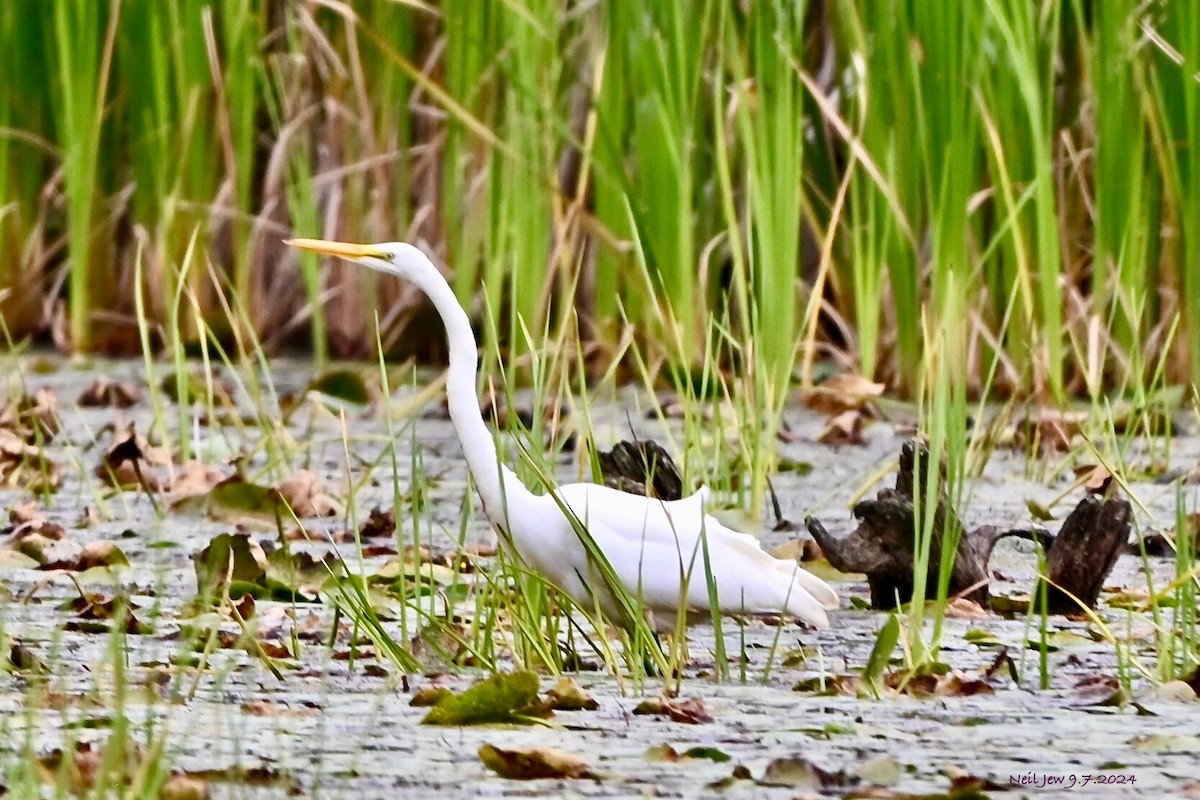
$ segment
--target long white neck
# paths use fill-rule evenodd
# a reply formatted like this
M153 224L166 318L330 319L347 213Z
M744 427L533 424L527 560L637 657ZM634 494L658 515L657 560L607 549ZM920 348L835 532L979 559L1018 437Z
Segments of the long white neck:
M449 352L449 364L447 376L447 398L450 417L462 446L469 470L489 519L509 532L508 509L531 494L516 476L501 465L491 432L486 425L480 412L477 397L477 345L467 316L450 287L430 263L428 268L408 277L426 293L439 313L445 325Z

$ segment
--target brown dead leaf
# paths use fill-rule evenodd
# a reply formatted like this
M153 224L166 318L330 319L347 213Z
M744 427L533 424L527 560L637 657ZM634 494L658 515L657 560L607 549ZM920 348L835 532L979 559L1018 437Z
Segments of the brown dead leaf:
M50 492L56 491L62 481L57 464L49 458L41 447L27 442L16 433L6 428L0 428L0 484L25 488L35 493Z
M940 771L950 780L950 798L965 798L987 797L983 792L992 791L1006 791L1015 788L1010 784L1004 784L995 782L989 779L974 775L956 766L948 766Z
M53 749L37 760L37 772L45 786L66 790L76 796L86 796L95 793L99 787L128 786L139 780L155 755L147 752L135 742L113 733L111 750L108 742L77 742L72 750ZM208 784L198 776L176 771L168 775L157 797L167 800L206 800L209 796Z
M33 445L41 445L51 441L61 428L61 421L57 409L58 403L57 398L49 389L37 389L33 394L24 394L6 401L0 409L0 427L10 431L27 443Z
M770 786L807 789L819 791L846 784L845 776L840 773L833 773L819 767L810 760L800 757L777 758L768 763L762 778L757 782L763 786Z
M497 544L493 542L479 542L475 543L469 543L463 548L463 552L467 555L476 556L483 558L489 558L497 555L498 549Z
M681 699L660 697L645 700L638 704L632 712L636 715L665 715L675 722L687 724L698 724L712 722L713 718L708 712L701 700L697 698Z
M988 611L977 602L961 597L954 597L947 602L944 613L945 617L959 619L981 619L989 616Z
M1083 486L1089 494L1098 495L1106 495L1113 481L1113 475L1101 464L1087 465L1078 467L1074 470L1076 477L1083 480Z
M983 671L983 678L988 681L999 679L1004 674L1014 683L1019 683L1019 675L1016 663L1010 654L1007 647L1001 647L993 660Z
M128 600L125 596L100 593L85 593L73 598L63 605L63 609L74 612L76 619L70 621L65 625L65 630L89 633L110 633L112 628L106 623L114 621L120 623L127 634L134 635L142 635L154 633L153 627L139 620L131 608Z
M1087 412L1071 411L1063 411L1058 409L1044 408L1036 411L1018 424L1014 436L1014 443L1021 448L1032 447L1040 452L1055 451L1065 452L1071 448L1072 441L1080 432L1087 418Z
M504 749L485 743L478 751L479 757L486 767L502 777L517 780L546 779L572 779L595 778L586 761L575 755L552 748L526 748Z
M410 706L415 707L432 707L436 705L445 698L453 695L452 689L442 686L427 686L415 692L410 701Z
M312 716L319 713L320 709L310 706L293 707L284 703L277 703L264 700L254 700L242 703L240 707L241 711L250 716L274 718L281 717L303 717Z
M188 498L202 496L208 493L226 477L218 468L203 463L194 459L186 462L172 477L166 488L172 504L177 503Z
M817 412L833 416L848 411L863 411L871 399L882 395L886 385L873 382L862 376L850 373L844 373L833 377L801 395L802 402L809 408Z
M115 542L108 540L95 540L84 545L76 552L68 554L55 553L59 557L43 564L41 570L61 570L73 572L80 572L97 567L129 566L129 561L123 552Z
M298 517L331 516L340 514L342 510L341 504L325 492L320 476L308 470L301 470L279 484L277 488L280 495Z
M9 511L9 519L13 524L9 532L11 536L9 542L10 546L28 536L36 534L50 541L57 541L63 539L66 534L65 528L61 525L46 518L37 508L37 501L31 499L22 504L11 507Z
M102 407L122 409L127 409L141 401L140 389L132 383L112 379L105 376L98 376L80 395L77 402L82 407Z
M377 506L370 511L366 521L360 526L360 535L363 539L387 537L392 537L396 530L395 514L393 510L384 510Z
M145 439L137 435L134 427L131 423L122 433L114 431L113 442L94 471L95 476L117 489L142 489L149 492L161 491L166 481L150 468L171 463L169 456L163 449L150 446Z
M786 541L770 550L770 555L779 559L807 562L819 560L825 556L817 542L810 538L804 539L794 538Z
M825 428L818 438L819 443L836 446L845 445L861 445L866 441L862 435L864 416L863 412L855 410L847 410L830 418Z
M995 689L983 679L970 676L958 670L953 671L939 680L935 692L940 697L961 697L991 694L995 694Z
M836 696L857 697L863 689L862 680L858 675L833 675L817 676L801 680L793 686L793 691L816 694L820 696Z
M556 684L548 693L551 709L564 711L594 710L599 707L599 703L572 678L564 676L560 678Z
M211 788L209 783L202 778L180 773L175 773L168 777L159 790L158 800L208 800L211 796Z
M1068 704L1075 707L1100 706L1122 706L1127 702L1128 698L1123 688L1116 677L1108 675L1094 675L1082 679L1073 686L1068 696Z

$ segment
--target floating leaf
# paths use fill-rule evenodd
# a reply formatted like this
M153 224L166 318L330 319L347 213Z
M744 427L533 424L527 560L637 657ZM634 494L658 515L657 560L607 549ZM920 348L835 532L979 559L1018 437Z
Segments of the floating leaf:
M1200 738L1194 735L1159 733L1155 733L1135 737L1129 742L1133 749L1141 752L1160 753L1200 753Z
M365 539L387 537L392 537L397 529L394 511L390 510L382 510L379 506L375 506L370 512L367 519L360 528L360 536Z
M211 517L224 519L245 516L263 518L274 520L277 515L287 516L283 500L278 490L252 483L240 475L234 475L215 485L208 494L208 510Z
M281 548L271 553L267 560L264 584L276 598L303 602L318 602L322 590L331 579L344 573L343 563L332 552L319 559L305 551L292 552Z
M435 706L445 698L453 696L453 692L448 688L441 686L429 686L421 689L414 693L410 702L410 706L415 707L430 707Z
M237 599L245 595L261 592L265 585L267 559L262 547L247 534L243 533L232 534L224 533L213 538L207 546L193 557L199 595L215 601L220 599L227 589L231 598Z
M1001 646L1002 642L998 639L994 633L984 629L974 628L964 632L963 639L967 642L980 647L986 647Z
M15 433L5 428L0 428L0 484L7 486L18 486L36 493L51 492L57 490L61 482L61 477L57 464L46 456L44 450L37 445L28 443Z
M1044 641L1040 638L1031 638L1026 641L1026 648L1040 651L1044 646L1047 652L1054 652L1065 649L1076 649L1091 646L1094 642L1090 637L1068 630L1059 630L1048 633Z
M41 445L47 443L54 438L63 425L57 409L58 403L56 395L48 389L43 388L31 393L8 399L0 409L0 428L7 429L30 445Z
M841 784L840 777L817 766L806 758L781 758L769 761L763 776L759 781L760 785L793 788L802 788L820 791Z
M306 391L319 394L329 398L357 405L367 405L372 400L364 379L362 375L356 371L342 368L327 371L317 377L310 382Z
M478 751L479 757L486 767L504 778L519 780L542 779L575 779L596 777L583 759L570 753L550 748L530 748L502 749L489 744L483 744Z
M830 415L836 415L844 412L862 410L872 398L881 396L885 388L884 384L874 382L860 375L845 373L831 377L817 386L803 393L800 399L807 407L819 413Z
M7 651L3 666L12 672L35 674L43 674L49 671L47 666L33 650L17 640L8 639L5 647Z
M330 516L341 514L343 510L341 504L325 492L320 476L308 470L300 470L277 486L278 494L297 517Z
M1069 697L1070 704L1077 707L1092 706L1123 706L1128 698L1123 688L1115 677L1106 675L1096 675L1081 680L1072 688Z
M82 572L101 567L128 567L130 562L118 545L109 540L96 540L86 544L75 553L61 555L42 564L42 570L64 570L74 572Z
M731 760L731 756L715 747L697 746L689 748L681 753L667 743L648 748L644 754L644 758L649 761L676 762L686 760L708 760L717 763L724 763Z
M810 462L798 460L784 456L780 456L776 465L777 472L781 474L792 474L803 477L809 475L814 469L814 465Z
M865 443L865 439L862 433L864 425L864 416L862 412L855 410L847 410L832 417L828 420L825 428L816 440L821 443L834 446L849 445L860 445Z
M963 619L982 619L988 617L988 611L975 601L962 597L949 598L945 606L944 616L948 618Z
M1053 512L1046 506L1034 500L1028 500L1026 504L1031 515L1035 520L1042 521L1050 521L1054 519Z
M658 697L645 700L638 704L632 712L636 715L665 715L675 722L687 724L697 724L713 722L713 718L708 712L701 700L697 698L683 699Z
M167 481L152 468L169 464L171 460L169 454L161 448L153 447L142 437L137 434L134 425L130 424L122 431L113 431L113 441L94 470L95 476L118 490L141 489L148 492L157 492L162 490Z
M10 507L9 518L11 525L9 544L16 542L27 536L35 534L51 541L62 540L66 534L66 530L61 524L51 521L37 509L37 501L30 499L24 503Z
M185 372L181 375L174 372L166 376L160 384L160 388L169 399L180 405L191 405L195 403L207 403L210 381L203 373L194 370ZM218 376L210 374L213 399L215 406L233 406L232 391L226 382Z
M1030 607L1031 601L1029 597L1024 595L1000 595L989 598L989 604L993 612L1005 615L1020 615L1028 613Z
M185 463L175 473L166 487L173 509L184 509L187 501L193 498L203 498L226 478L221 470L194 459Z
M805 693L812 693L821 696L843 696L854 697L859 696L863 681L857 676L851 675L822 675L801 680L793 686L793 691Z
M526 713L537 701L539 682L536 674L528 671L497 674L478 682L463 692L445 697L434 706L422 720L422 724L441 725L467 725L497 723L528 722L528 717Z
M8 548L0 548L0 572L13 570L36 569L40 566L38 561L30 556L16 550Z
M1154 697L1158 699L1180 702L1185 702L1194 701L1197 697L1197 693L1193 687L1183 680L1166 681L1154 689Z
M599 703L572 678L564 676L560 678L548 695L551 707L555 710L567 711L594 710L599 707Z
M80 395L77 402L81 407L106 407L122 409L127 409L141 401L141 393L138 387L131 383L112 379L102 375L96 377L93 381Z
M894 756L882 754L864 760L850 769L852 775L864 781L878 786L889 787L894 786L900 781L902 774L902 766Z

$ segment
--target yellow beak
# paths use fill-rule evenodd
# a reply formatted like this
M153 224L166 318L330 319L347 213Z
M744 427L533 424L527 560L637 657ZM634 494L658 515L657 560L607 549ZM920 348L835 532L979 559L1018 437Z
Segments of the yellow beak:
M286 240L283 242L289 246L321 254L355 260L366 257L387 258L387 253L371 245L348 243L303 238Z

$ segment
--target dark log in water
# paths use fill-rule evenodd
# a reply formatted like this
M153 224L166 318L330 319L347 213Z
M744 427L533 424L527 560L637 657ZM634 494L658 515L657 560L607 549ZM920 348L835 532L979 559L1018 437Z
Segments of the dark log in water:
M914 588L915 534L916 529L914 491L922 501L926 498L930 461L928 451L922 443L910 440L902 449L895 488L881 490L875 499L861 502L853 509L859 527L849 535L835 538L816 518L808 517L806 526L833 566L841 571L866 573L870 588L872 608L891 609L912 599ZM1002 538L1013 536L1044 542L1050 541L1047 533L1039 529L1004 529L989 525L964 533L960 519L942 491L943 480L935 506L925 588L926 598L936 598L940 565L944 548L955 546L954 537L959 539L948 590L949 596L963 596L986 606L989 598L987 564L996 543Z
M1089 494L1084 497L1064 522L1047 553L1047 570L1050 583L1047 594L1049 613L1060 614L1080 613L1080 602L1094 609L1103 584L1129 540L1132 512L1129 502L1123 499L1105 499Z

